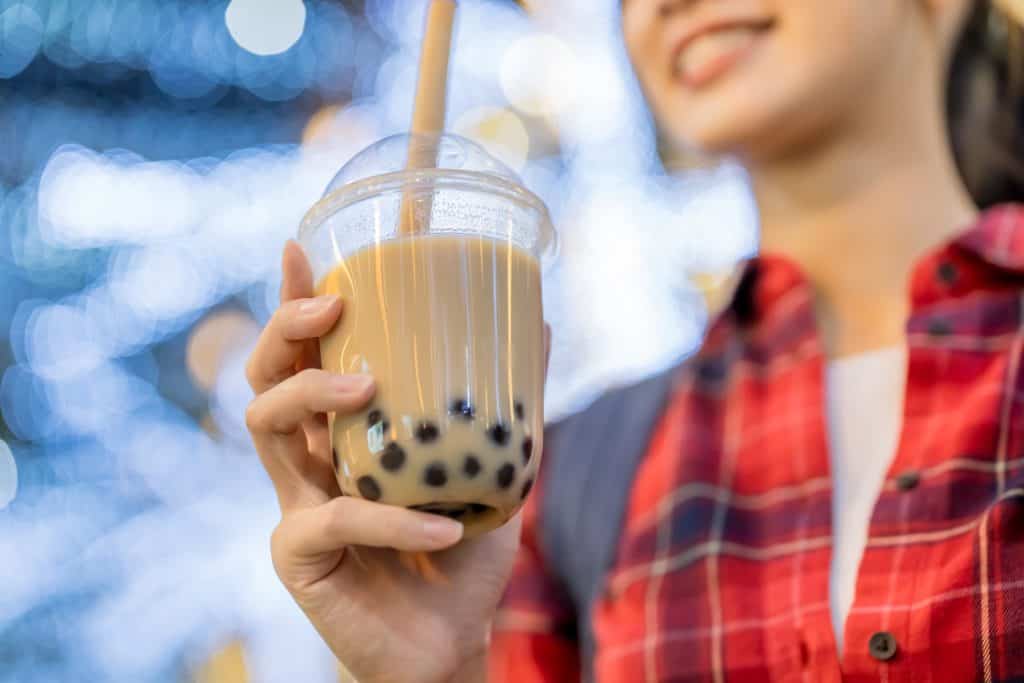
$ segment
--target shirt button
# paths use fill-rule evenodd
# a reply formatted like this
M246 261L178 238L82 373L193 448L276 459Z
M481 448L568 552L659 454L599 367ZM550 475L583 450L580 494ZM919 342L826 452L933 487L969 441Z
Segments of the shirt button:
M919 472L915 470L909 470L904 472L897 477L896 482L898 489L905 492L913 490L919 485L921 477Z
M942 337L947 336L952 333L952 327L947 321L940 318L935 318L930 321L928 327L928 333L934 337Z
M724 379L727 374L727 370L724 362L720 359L708 359L698 365L698 373L701 379L710 384L718 383Z
M949 262L943 262L938 265L936 272L936 276L939 282L944 285L950 286L956 283L958 276L958 272L956 266Z
M889 632L881 631L873 634L869 641L869 652L872 657L879 661L889 661L894 657L897 651L897 643L895 637Z

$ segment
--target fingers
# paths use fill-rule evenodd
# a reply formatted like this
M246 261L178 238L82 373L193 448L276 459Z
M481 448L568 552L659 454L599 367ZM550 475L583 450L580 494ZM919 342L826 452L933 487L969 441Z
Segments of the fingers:
M311 450L305 426L315 414L332 411L344 413L360 409L372 398L375 388L372 378L358 375L339 376L321 370L309 369L283 381L254 399L247 410L246 419L255 447L274 486L283 511L320 504L337 492L334 472L328 455Z
M311 268L300 246L293 240L289 240L285 246L282 257L282 284L280 296L282 303L292 300L311 297L313 293L313 276Z
M307 356L307 346L332 328L340 316L342 307L341 301L337 296L328 295L309 299L300 299L287 302L277 310L260 336L246 368L247 378L255 393L261 393L293 374L297 365Z
M349 546L364 546L390 548L410 552L436 551L452 546L462 538L463 524L447 518L367 501L351 497L339 497L316 507L299 510L285 516L274 535L273 548L276 563L282 567L302 565L322 554L335 553Z
M280 295L282 303L299 299L312 297L314 293L314 286L312 270L303 250L294 240L289 240L285 246L282 257L282 283ZM312 367L320 367L319 358L319 347L317 343L311 341L304 344L299 358L296 364L297 369Z
M372 398L375 385L372 377L365 375L338 375L315 369L308 369L283 381L257 396L250 404L246 414L246 422L255 439L263 435L289 435L297 432L305 421L320 413L332 412L347 413L360 409Z
M247 365L246 376L254 391L261 392L304 367L318 367L316 338L327 331L336 323L341 310L341 301L336 297L328 296L313 298L312 272L306 257L296 242L290 240L285 247L282 258L281 306L265 328Z

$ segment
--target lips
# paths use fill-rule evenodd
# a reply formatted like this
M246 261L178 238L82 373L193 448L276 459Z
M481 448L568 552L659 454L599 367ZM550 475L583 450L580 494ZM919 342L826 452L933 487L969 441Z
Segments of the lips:
M737 64L755 45L760 37L774 25L769 19L722 21L693 27L680 41L674 53L673 70L674 76L690 88L698 88L716 79Z

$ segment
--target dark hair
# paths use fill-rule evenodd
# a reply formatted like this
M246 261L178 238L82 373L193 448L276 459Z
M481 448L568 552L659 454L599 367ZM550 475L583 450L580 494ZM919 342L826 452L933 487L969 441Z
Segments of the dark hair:
M998 0L976 0L954 55L947 94L947 104L951 135L959 168L975 201L983 208L1000 202L1019 201L1024 197L1024 26L1014 17L996 6Z

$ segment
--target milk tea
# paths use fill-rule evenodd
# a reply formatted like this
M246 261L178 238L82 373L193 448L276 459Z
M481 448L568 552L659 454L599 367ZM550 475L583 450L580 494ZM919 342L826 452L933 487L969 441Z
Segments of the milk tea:
M542 445L544 356L540 269L534 256L506 242L478 236L434 234L394 238L350 255L319 283L317 294L340 294L345 304L338 326L321 339L322 367L336 373L371 373L377 380L376 398L364 412L348 416L329 415L334 467L344 494L449 516L465 523L467 538L502 525L522 505L536 477Z

